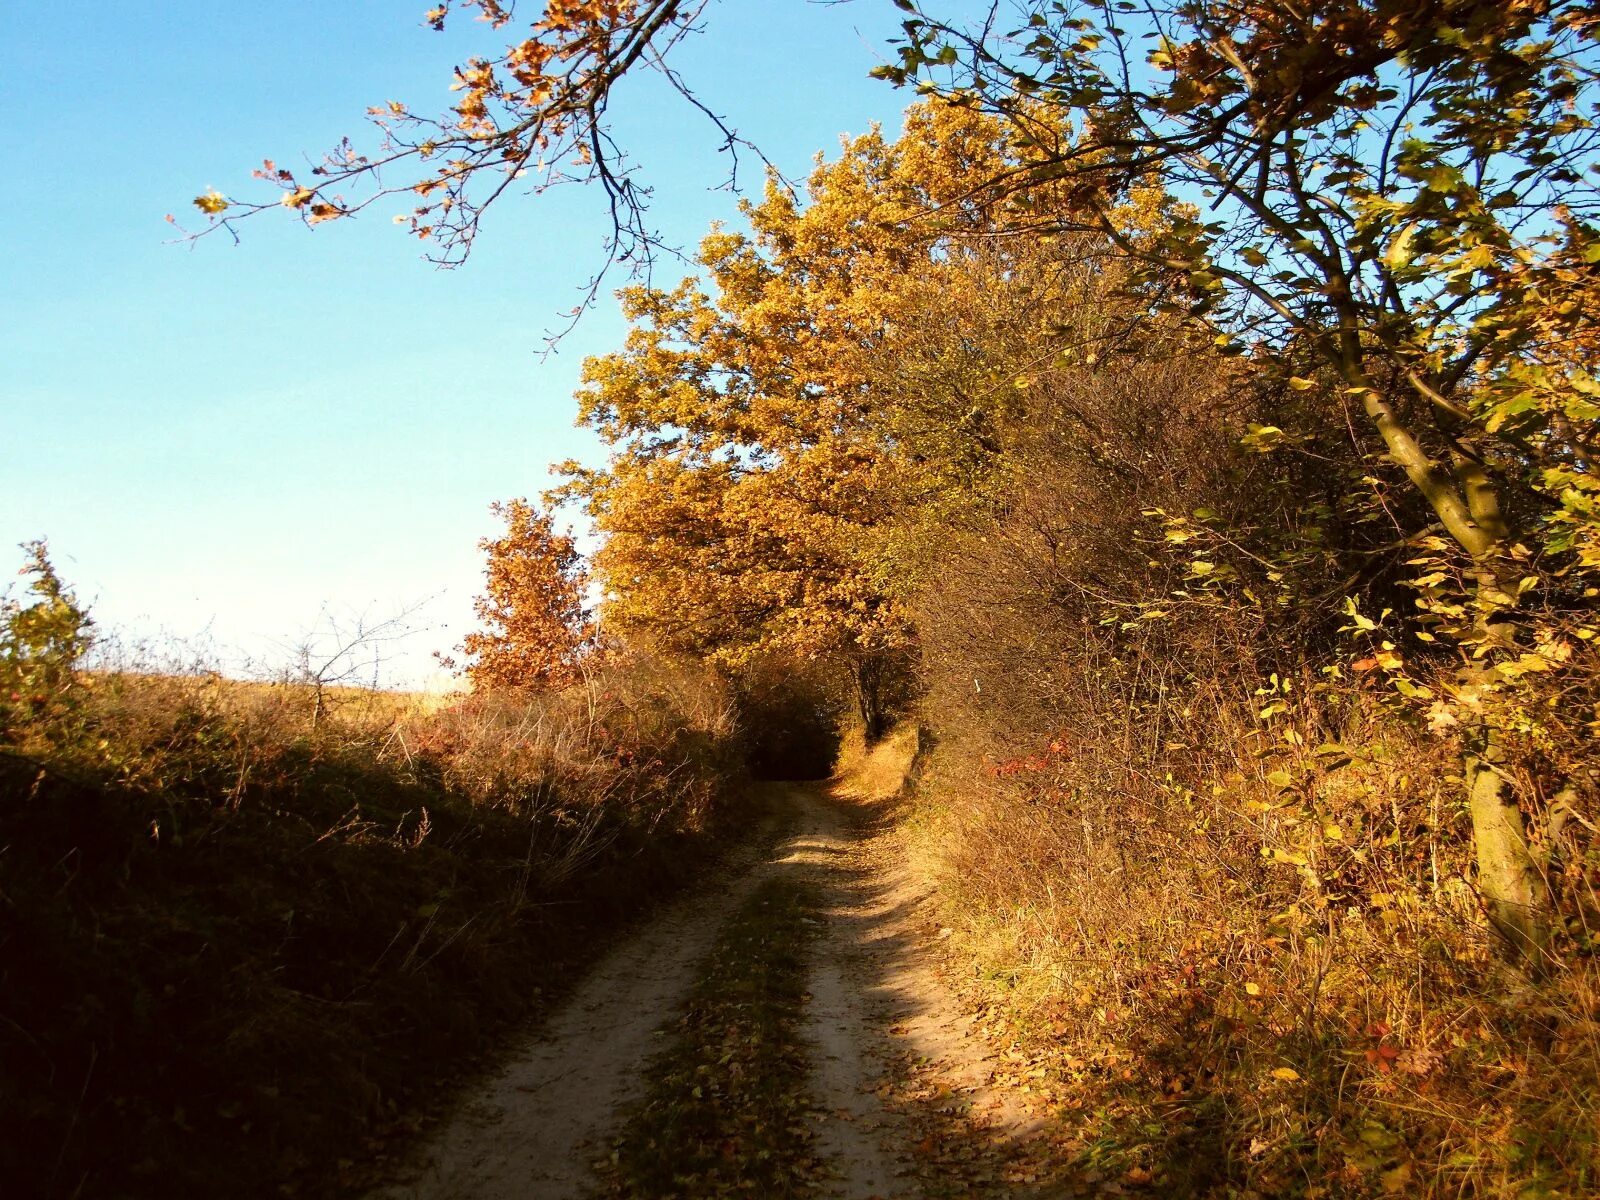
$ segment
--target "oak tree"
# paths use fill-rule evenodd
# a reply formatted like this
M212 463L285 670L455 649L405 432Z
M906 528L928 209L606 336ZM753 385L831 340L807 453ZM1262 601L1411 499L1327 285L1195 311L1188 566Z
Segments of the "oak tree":
M1002 171L1007 153L1001 127L989 117L938 103L909 109L905 134L893 141L878 130L850 141L839 160L816 167L803 200L773 180L761 201L744 205L749 233L713 232L699 250L705 277L669 289L629 288L622 302L633 327L623 351L587 362L579 412L615 451L605 469L574 471L567 495L583 499L605 541L597 559L615 629L735 664L773 655L847 662L858 680L869 728L880 724L882 675L915 647L902 564L892 552L911 478L925 465L908 452L908 441L928 442L899 418L913 411L897 404L896 368L924 355L928 329L945 321L959 301L1005 277L991 244L1012 206L952 208L973 175ZM963 399L969 432L987 423L982 408L1003 406L1015 374L978 381Z

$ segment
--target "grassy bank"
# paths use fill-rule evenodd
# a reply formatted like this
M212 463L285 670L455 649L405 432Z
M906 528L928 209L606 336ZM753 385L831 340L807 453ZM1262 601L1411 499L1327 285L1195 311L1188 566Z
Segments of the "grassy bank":
M1064 1180L1090 1178L1153 1186L1166 1195L1575 1197L1594 1194L1600 1126L1600 984L1584 909L1571 910L1561 956L1539 977L1506 968L1478 903L1454 746L1416 730L1358 691L1297 697L1265 724L1250 689L1203 705L1193 692L1166 698L1154 738L1149 711L1047 738L1028 758L994 755L995 743L951 736L939 750L921 793L914 841L924 868L935 878L988 1033L1020 1054L1018 1075L1047 1088L1062 1122L1055 1166ZM1594 863L1581 857L1564 867L1581 879Z
M326 1195L360 1183L356 1162L400 1146L414 1120L505 1031L558 993L607 932L638 915L704 863L728 804L724 785L735 768L728 711L716 691L652 663L636 663L562 695L518 703L468 700L431 713L391 700L344 693L320 716L304 688L232 684L211 676L82 675L8 726L0 761L0 1112L7 1129L0 1160L8 1194L41 1196Z

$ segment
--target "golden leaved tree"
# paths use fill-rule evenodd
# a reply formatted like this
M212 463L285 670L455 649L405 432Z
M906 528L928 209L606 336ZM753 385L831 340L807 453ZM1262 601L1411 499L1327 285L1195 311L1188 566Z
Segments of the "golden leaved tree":
M585 470L572 463L562 498L581 498L605 540L595 562L606 591L608 621L617 631L735 665L773 656L845 663L854 673L869 731L882 726L884 686L915 648L902 565L891 550L907 504L926 502L930 456L907 454L906 412L894 402L894 363L927 358L928 327L942 309L975 305L979 289L1003 280L1007 269L986 239L1017 215L1013 202L972 205L964 201L971 177L1003 171L1010 158L1001 124L962 107L931 103L910 109L904 136L891 142L878 130L848 142L839 161L816 167L804 203L774 182L745 212L749 234L715 231L702 242L698 260L707 277L669 289L629 288L621 296L632 328L623 351L587 362L580 415L614 450L605 470ZM978 409L1001 406L1014 389L989 377L960 397L971 432L989 424Z
M543 690L563 687L577 681L583 659L595 648L597 631L587 606L588 575L572 537L556 533L551 516L522 499L493 504L492 511L507 524L503 535L479 542L487 556L485 593L475 601L475 612L485 627L466 635L460 648L467 659L464 671L477 690L526 689Z

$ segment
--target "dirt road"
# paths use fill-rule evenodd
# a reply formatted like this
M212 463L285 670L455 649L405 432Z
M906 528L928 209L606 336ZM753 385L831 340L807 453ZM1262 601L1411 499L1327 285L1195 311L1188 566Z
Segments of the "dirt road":
M990 1090L991 1055L938 976L927 897L900 866L885 808L835 799L819 786L777 785L797 813L791 830L769 854L754 854L725 875L720 887L681 902L606 956L558 1013L514 1054L503 1070L466 1101L419 1158L412 1178L373 1194L370 1200L562 1200L596 1194L595 1166L644 1094L648 1069L727 920L762 881L786 876L804 881L820 899L820 929L807 958L808 992L799 1036L809 1058L808 1096L814 1159L820 1162L812 1193L841 1200L975 1194L1021 1182L1031 1118L1004 1095Z

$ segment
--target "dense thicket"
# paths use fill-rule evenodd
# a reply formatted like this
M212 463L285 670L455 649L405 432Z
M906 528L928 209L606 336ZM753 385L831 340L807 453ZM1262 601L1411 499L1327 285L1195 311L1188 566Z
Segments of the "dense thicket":
M1551 413L1532 442L1502 439L1508 379L1535 368L1521 350L1461 375L1438 423L1381 345L1359 355L1363 382L1322 375L1313 332L1290 327L1281 342L1213 298L1182 262L1154 271L1150 260L1195 235L1196 210L1139 176L1088 199L1070 173L1037 172L1040 107L988 115L961 96L912 108L900 140L871 133L816 170L803 201L775 187L746 211L749 233L715 231L702 248L703 280L625 295L635 330L622 353L590 363L583 413L618 450L610 468L576 472L572 486L607 539L596 561L618 629L737 670L747 661L832 664L861 691L863 666L883 665L896 688L883 707L926 724L935 749L923 775L925 850L968 947L989 973L1011 981L1024 1026L1057 1037L1061 1089L1093 1084L1084 1142L1184 1194L1348 1194L1415 1187L1490 1195L1525 1188L1580 1191L1592 1183L1596 1049L1593 596L1582 487L1551 491L1551 480L1587 472L1584 433L1561 440ZM1433 483L1465 491L1487 529L1488 491L1500 496L1494 546L1465 546L1440 510ZM1563 417L1569 428L1590 380L1565 343ZM1390 436L1399 424L1431 464L1422 482ZM1368 389L1382 387L1386 415L1374 422ZM1572 227L1551 254L1571 260Z

